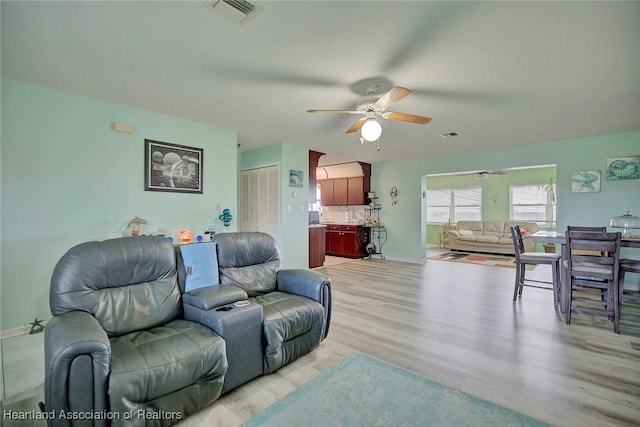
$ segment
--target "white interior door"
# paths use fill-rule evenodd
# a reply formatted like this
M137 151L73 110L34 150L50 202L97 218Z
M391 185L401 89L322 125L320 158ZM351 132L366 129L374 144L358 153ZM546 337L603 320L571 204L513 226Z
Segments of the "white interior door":
M278 191L279 187L278 182L279 170L278 166L270 166L266 167L241 171L241 204L240 208L241 212L240 231L259 231L267 233L271 235L277 240L279 231L278 220Z

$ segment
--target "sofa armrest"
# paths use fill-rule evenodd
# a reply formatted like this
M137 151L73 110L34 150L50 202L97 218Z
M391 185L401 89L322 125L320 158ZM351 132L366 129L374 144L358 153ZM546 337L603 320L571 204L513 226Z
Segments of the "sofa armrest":
M111 346L106 332L92 315L86 312L74 311L53 317L47 324L45 330L45 411L55 411L56 419L49 420L49 426L72 426L72 414L85 412L96 413L109 410L108 395L108 386L111 361ZM93 426L107 426L108 420L94 420Z
M183 294L183 303L190 305L205 311L224 305L238 301L243 300L248 298L247 293L239 287L231 285L215 285L198 288Z
M283 292L294 294L307 297L316 301L322 304L323 292L325 287L331 287L331 281L330 277L315 271L303 269L285 269L279 271L277 275L277 290Z
M447 230L448 236L449 237L448 241L449 245L449 249L454 250L456 250L458 246L458 238L460 235L458 231L456 230Z
M304 269L285 269L279 271L277 275L277 290L283 292L306 297L311 299L319 303L323 306L325 313L325 326L323 334L323 339L327 336L331 319L332 299L331 278L328 276L315 271Z

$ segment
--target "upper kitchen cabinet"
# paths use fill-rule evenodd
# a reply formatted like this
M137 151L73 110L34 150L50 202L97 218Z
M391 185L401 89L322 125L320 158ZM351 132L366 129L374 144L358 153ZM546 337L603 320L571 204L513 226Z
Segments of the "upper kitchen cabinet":
M370 191L371 164L360 162L353 162L342 164L318 167L316 173L317 181L320 186L321 192L321 206L333 206L366 205L366 193Z

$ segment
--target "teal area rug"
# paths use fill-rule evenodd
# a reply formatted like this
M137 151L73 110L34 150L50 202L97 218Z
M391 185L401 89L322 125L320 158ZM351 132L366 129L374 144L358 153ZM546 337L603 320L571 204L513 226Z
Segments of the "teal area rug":
M527 416L432 381L406 370L360 353L353 353L244 423L242 427L261 426L364 426L492 426L543 426L547 425Z

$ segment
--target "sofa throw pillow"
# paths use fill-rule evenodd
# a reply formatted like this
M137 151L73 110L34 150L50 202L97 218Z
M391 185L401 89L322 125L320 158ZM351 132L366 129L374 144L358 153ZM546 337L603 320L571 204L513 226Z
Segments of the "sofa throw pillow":
M458 230L459 235L462 236L472 236L473 234L474 233L470 230L466 230L462 229L463 230Z
M180 246L180 249L186 274L185 285L185 292L202 287L219 284L218 264L216 253L216 242L207 242L205 243L197 243Z

